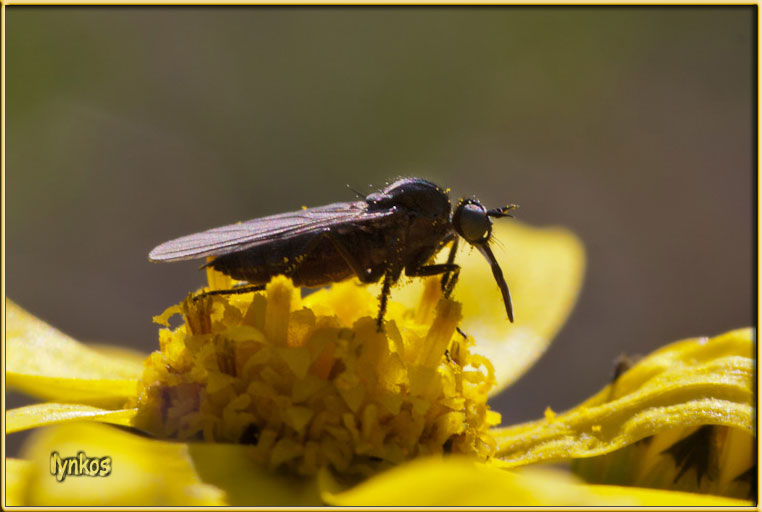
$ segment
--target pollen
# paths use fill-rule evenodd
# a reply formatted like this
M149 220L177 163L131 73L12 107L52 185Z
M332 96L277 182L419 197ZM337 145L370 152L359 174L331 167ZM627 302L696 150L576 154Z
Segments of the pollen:
M390 300L383 333L376 327L377 297L355 282L339 283L304 298L286 277L275 277L263 292L191 297L154 318L165 326L159 333L160 349L147 358L135 405L140 410L135 425L162 437L182 440L245 444L251 457L269 469L312 475L325 466L341 473L362 476L418 456L449 453L470 454L484 461L494 455L496 444L488 429L500 422L500 416L486 404L488 390L496 383L490 360L469 351L475 342L457 331L462 316L460 304L442 296L438 278L430 278L414 311ZM179 313L185 321L174 329L168 327L168 320ZM210 272L210 287L221 282Z

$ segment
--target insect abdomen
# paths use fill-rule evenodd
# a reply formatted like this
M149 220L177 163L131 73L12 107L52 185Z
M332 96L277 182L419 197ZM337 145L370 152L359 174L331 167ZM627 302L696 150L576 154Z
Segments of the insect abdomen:
M355 274L328 239L316 239L316 235L311 234L273 242L241 251L217 257L210 265L217 270L236 279L255 284L266 284L274 275L285 275L291 278L296 286L314 287L346 279Z

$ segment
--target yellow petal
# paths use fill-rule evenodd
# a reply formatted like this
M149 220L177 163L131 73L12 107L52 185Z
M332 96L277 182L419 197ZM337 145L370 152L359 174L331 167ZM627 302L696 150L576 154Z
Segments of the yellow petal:
M202 480L225 491L227 503L234 506L315 506L322 505L314 478L305 478L290 474L270 471L255 462L247 453L246 446L229 444L197 443L189 445L189 453Z
M460 327L476 340L475 352L488 356L495 368L497 385L490 393L495 394L515 381L543 354L571 311L581 287L585 265L584 249L579 239L569 231L556 227L538 229L512 220L502 220L495 223L493 251L502 269L513 300L515 323L508 322L501 295L489 265L480 252L467 246L459 250L456 261L463 267L452 297L463 304L463 320ZM391 298L413 309L423 292L422 280L414 279L404 285L393 289ZM440 260L445 259L448 251L444 250L439 255Z
M568 473L547 468L527 468L519 472L504 470L463 457L420 459L390 470L346 490L326 472L321 473L320 481L326 503L339 506L585 506L628 506L650 504L671 505L748 505L748 502L708 496L622 487L583 484Z
M153 440L99 425L78 423L41 430L27 442L24 451L27 459L11 467L16 473L9 476L14 482L16 504L33 505L96 505L107 506L166 505L186 506L201 505L273 506L321 506L315 480L271 472L256 464L247 454L248 446L242 445L203 443L189 444ZM64 475L62 482L58 482L58 474L51 474L51 454L56 451L61 459L77 456L81 450L88 458L110 456L112 472L107 476ZM53 471L62 467L53 459Z
M616 450L646 437L680 427L692 427L706 424L723 425L744 430L755 435L753 385L756 366L753 356L754 330L742 329L712 338L691 339L670 345L645 358L611 385L586 402L564 414L550 415L543 420L493 431L499 443L498 453L508 466L599 455Z
M118 360L120 364L133 366L133 371L137 373L141 373L143 364L147 356L145 353L129 348L120 346L103 344L88 344L87 347L98 353L109 357L114 360Z
M42 398L62 402L76 402L118 407L126 397L135 395L137 380L142 372L142 366L133 359L112 357L86 347L28 313L6 298L6 381L8 386Z
M73 506L92 505L96 506L183 505L226 505L224 493L215 487L202 482L195 469L186 445L152 440L102 425L87 423L77 423L39 430L26 443L23 456L29 463L22 503L31 506ZM77 461L87 459L85 466L94 473L90 476L62 470L65 459L72 457ZM75 468L69 460L67 468Z
M5 472L4 470L6 499L5 506L19 506L23 505L26 492L26 487L32 465L27 461L10 458L5 459Z
M625 505L630 504L628 499L601 501L570 475L559 471L535 469L521 473L504 470L463 457L431 458L416 460L385 472L345 491L336 491L337 483L331 481L327 472L321 473L321 484L324 488L323 497L328 504L339 506L533 506L542 505L551 506L616 504Z
M22 407L6 411L6 434L41 426L79 420L90 420L129 426L138 409L110 410L79 404L44 403Z
M589 485L588 488L594 493L603 499L608 496L612 498L611 503L624 497L633 501L635 505L661 507L669 506L682 507L725 507L754 506L753 501L734 499L702 494L632 487L595 485Z
M700 402L685 405L682 415L694 415L693 421L680 420L681 425L673 428L664 428L655 435L600 456L575 459L572 463L572 470L588 482L658 488L742 498L746 498L755 492L756 486L751 473L756 474L756 430L748 421L755 413L751 391L748 386L756 369L753 352L754 331L745 329L728 333L710 340L690 340L673 344L656 352L619 378L616 383L588 401L586 405L591 406L620 398L647 386L646 381L672 378L675 373L699 373L703 367L707 373L693 380L684 377L664 389L665 394L671 394L670 387L686 385L700 391L703 382L709 382L710 390L706 392L707 398L713 400L713 408L722 408L723 398L726 408L707 420L707 410L693 412ZM705 420L705 425L683 425ZM729 420L734 411L738 412L735 420Z

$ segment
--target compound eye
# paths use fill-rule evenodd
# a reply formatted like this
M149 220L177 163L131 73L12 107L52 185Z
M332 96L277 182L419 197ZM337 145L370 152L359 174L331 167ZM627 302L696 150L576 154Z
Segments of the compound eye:
M491 234L491 228L492 224L487 215L486 211L480 204L474 203L466 203L459 208L455 219L455 225L460 235L470 243L483 243L487 241Z

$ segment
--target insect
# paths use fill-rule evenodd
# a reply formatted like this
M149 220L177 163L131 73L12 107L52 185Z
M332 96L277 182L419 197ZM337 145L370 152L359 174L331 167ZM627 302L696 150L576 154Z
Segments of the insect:
M353 202L343 202L255 219L186 236L161 244L150 252L149 261L168 262L206 257L214 257L206 265L249 285L231 289L206 292L202 295L231 294L263 289L273 276L282 274L291 278L296 286L316 287L354 277L365 283L383 281L376 327L381 332L391 286L403 274L416 277L442 275L441 286L445 296L450 296L461 269L454 261L460 237L477 248L489 262L496 282L501 292L508 319L513 322L513 310L509 290L500 267L489 245L492 237L492 218L505 217L516 205L488 210L476 199L460 199L453 211L447 192L435 184L421 178L401 178L379 192L366 195ZM432 258L449 243L450 249L446 263L431 263Z

